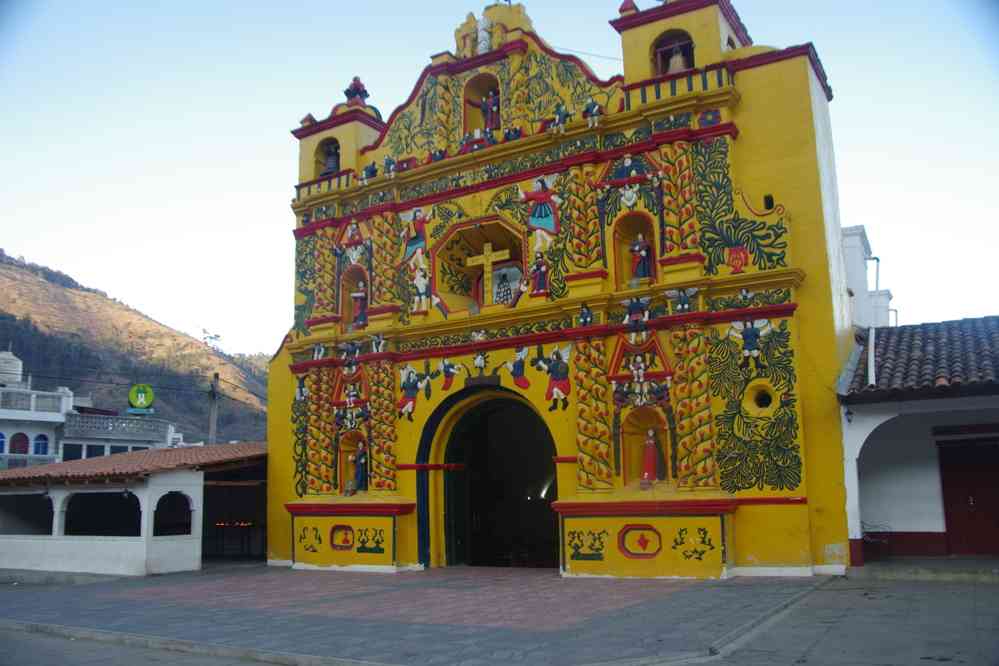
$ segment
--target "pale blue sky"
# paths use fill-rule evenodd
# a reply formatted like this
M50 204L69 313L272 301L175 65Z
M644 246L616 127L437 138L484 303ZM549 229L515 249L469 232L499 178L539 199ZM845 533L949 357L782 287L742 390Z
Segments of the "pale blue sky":
M308 112L324 118L353 74L360 75L385 116L406 98L430 54L453 48L453 31L469 11L480 13L483 5L466 1L274 3L185 1L154 3L0 1L0 246L10 254L58 268L172 326L199 336L202 327L221 334L227 351L274 351L291 322L293 250L289 204L297 174L297 145L288 132ZM994 284L999 234L992 196L999 157L999 2L988 0L846 2L840 1L733 0L756 43L781 47L814 41L837 96L832 105L843 225L864 224L882 264L882 285L891 288L903 323L999 313ZM546 0L525 2L538 32L555 46L620 58L619 38L606 21L615 17L619 0ZM584 57L604 78L621 70L619 61Z

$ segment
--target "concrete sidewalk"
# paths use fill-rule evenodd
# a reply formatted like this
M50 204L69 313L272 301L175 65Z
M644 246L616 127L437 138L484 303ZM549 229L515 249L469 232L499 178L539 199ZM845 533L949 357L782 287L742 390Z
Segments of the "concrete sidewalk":
M551 571L455 568L396 575L301 572L281 569L243 568L78 586L21 586L0 588L0 600L16 612L6 616L80 638L91 637L119 644L183 650L226 660L247 656L287 664L582 664L611 663L627 666L711 661L728 664L999 664L999 597L969 585L813 579L739 579L711 582L586 579L561 579Z

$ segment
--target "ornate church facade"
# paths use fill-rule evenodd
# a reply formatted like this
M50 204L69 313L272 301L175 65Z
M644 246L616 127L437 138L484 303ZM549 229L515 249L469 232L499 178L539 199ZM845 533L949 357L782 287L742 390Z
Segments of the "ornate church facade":
M834 387L851 342L828 108L832 92L812 45L780 50L755 46L729 0L677 0L642 11L626 0L611 25L621 36L624 74L600 81L580 59L557 52L537 35L522 5L494 4L456 29L455 51L434 55L406 101L387 118L368 102L368 90L356 76L326 119L306 116L293 132L301 148L294 203L296 249L295 323L271 364L269 414L269 558L272 564L385 571L454 565L551 566L566 575L717 577L736 574L837 573L848 563L840 417Z

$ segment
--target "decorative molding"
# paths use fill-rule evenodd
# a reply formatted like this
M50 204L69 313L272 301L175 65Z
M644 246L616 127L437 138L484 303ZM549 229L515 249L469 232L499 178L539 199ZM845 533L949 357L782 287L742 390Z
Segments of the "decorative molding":
M606 279L608 276L608 271L604 269L600 269L586 272L568 274L565 278L566 282L571 282L594 278Z
M627 15L610 21L610 25L619 33L653 22L716 5L733 29L744 46L751 46L753 42L745 25L732 5L728 0L679 0L651 9Z
M579 462L577 456L554 456L553 461L557 464L575 464Z
M329 227L341 227L352 220L363 221L379 214L404 212L417 208L425 208L437 203L555 173L559 173L575 166L613 161L627 154L636 155L653 151L664 144L680 141L693 142L725 136L737 138L739 132L735 124L730 122L704 128L682 128L653 134L645 141L606 150L593 150L561 158L546 165L469 185L399 202L383 203L336 218L329 218L296 228L293 232L296 240L313 235L320 230Z
M564 517L627 516L661 516L729 514L735 512L739 506L750 505L794 505L807 504L807 497L772 497L770 498L747 498L684 500L616 501L587 502L583 501L557 501L552 504L552 509Z
M293 516L394 516L407 515L413 512L415 508L415 502L408 502L362 503L358 502L342 503L299 503L285 503L286 510Z
M318 133L352 122L359 122L381 133L387 125L371 116L359 108L355 108L339 115L332 115L327 119L316 124L291 130L292 135L300 140ZM318 180L327 180L329 176Z
M463 464L398 464L397 469L401 471L409 470L414 471L465 471L467 465Z

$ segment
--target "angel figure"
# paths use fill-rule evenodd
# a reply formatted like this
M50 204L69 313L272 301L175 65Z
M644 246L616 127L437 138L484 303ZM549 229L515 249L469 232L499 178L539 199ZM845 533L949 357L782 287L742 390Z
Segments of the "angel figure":
M568 397L571 392L571 385L569 379L569 367L568 360L572 345L568 345L561 349L556 346L548 358L542 357L535 360L535 367L548 375L549 379L545 400L552 400L548 411L556 411L560 400L563 411L568 408Z
M529 351L529 347L521 347L515 351L515 356L513 361L506 361L503 365L510 373L515 385L524 390L529 389L530 383L525 374L527 358Z
M744 369L749 369L751 361L758 373L765 365L761 357L760 342L762 336L771 330L771 324L769 320L764 319L732 322L728 335L741 343L743 360L739 366Z
M400 388L403 394L397 405L400 419L404 416L410 421L413 422L413 415L420 390L428 387L430 379L429 374L419 374L410 364L400 370L401 377Z
M673 290L666 290L665 295L672 300L673 314L689 313L692 309L692 297L696 295L699 290L695 288L681 288Z
M528 202L531 206L527 226L529 231L534 233L535 242L534 249L536 253L549 250L554 238L560 231L560 224L558 208L562 201L556 194L551 191L547 181L542 176L535 180L534 189L530 193L520 192L520 200Z
M454 379L461 370L465 370L467 374L467 368L464 366L459 366L446 358L442 358L438 366L438 372L445 378L441 389L448 392L453 384Z

